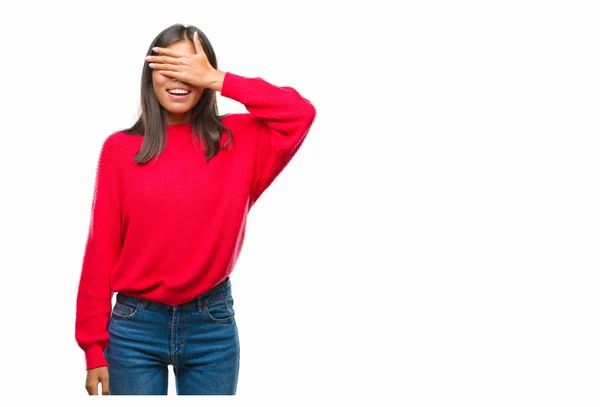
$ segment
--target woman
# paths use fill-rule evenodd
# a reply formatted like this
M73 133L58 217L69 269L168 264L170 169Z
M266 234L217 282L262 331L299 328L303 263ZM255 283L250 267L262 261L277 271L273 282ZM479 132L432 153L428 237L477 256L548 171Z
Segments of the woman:
M167 394L168 365L173 365L177 394L236 394L239 365L239 345L229 278L241 251L248 211L293 157L304 140L315 117L315 107L292 88L275 86L259 78L249 78L218 70L215 54L206 36L194 26L173 25L159 34L149 48L142 74L141 98L142 112L138 121L130 128L110 135L103 143L98 163L89 232L84 255L77 299L76 340L85 353L87 374L86 389L90 395L98 394L99 383L103 394ZM249 113L218 116L216 91L245 105ZM116 304L112 306L112 294L116 292Z

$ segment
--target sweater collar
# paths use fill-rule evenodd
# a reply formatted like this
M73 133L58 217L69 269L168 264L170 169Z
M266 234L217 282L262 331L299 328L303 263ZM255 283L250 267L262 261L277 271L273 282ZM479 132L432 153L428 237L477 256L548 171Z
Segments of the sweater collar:
M171 125L166 125L166 132L168 136L179 136L190 135L192 131L192 127L191 122L186 122L186 123Z

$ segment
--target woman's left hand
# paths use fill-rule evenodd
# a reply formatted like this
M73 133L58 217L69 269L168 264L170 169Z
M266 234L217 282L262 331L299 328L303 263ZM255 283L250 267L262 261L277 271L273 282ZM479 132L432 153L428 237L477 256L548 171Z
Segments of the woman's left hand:
M161 55L147 56L146 60L150 62L149 66L153 69L160 70L161 75L176 79L196 87L220 90L225 73L214 68L210 63L204 51L198 38L197 32L194 32L193 41L196 54L189 54L178 52L165 48L156 47L152 50Z

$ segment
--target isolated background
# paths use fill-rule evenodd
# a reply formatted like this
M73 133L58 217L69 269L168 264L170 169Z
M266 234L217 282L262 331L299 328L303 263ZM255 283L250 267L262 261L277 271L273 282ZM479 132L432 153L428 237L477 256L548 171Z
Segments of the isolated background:
M275 84L294 87L317 107L318 116L302 149L251 211L245 245L232 280L242 352L237 402L283 405L342 400L409 406L599 405L600 353L598 280L600 143L598 113L600 106L599 14L594 1L302 1L193 1L18 2L0 6L1 62L0 236L2 240L2 363L9 378L2 395L84 397L84 357L74 340L75 297L89 221L95 172L101 144L111 132L129 126L138 114L140 71L148 45L161 30L174 23L195 24L207 34L217 53L220 69L247 76L259 76ZM220 97L220 112L245 111L237 102Z

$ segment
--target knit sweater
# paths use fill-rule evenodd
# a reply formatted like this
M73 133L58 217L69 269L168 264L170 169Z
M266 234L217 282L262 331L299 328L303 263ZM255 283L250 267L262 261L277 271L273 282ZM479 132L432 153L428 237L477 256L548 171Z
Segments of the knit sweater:
M251 207L291 160L304 140L316 115L313 105L292 88L275 86L260 78L249 78L226 72L220 95L241 102L249 112L226 115L221 122L232 131L233 140L207 163L202 145L193 135L190 123L166 126L167 143L159 157L142 166L134 162L133 158L142 145L143 137L120 132L113 133L103 141L97 167L89 228L83 258L76 307L75 339L86 356L86 369L108 365L104 355L109 336L107 328L111 313L113 293L119 292L148 300L177 305L190 301L220 283L232 273L243 244L247 217ZM229 135L223 131L221 145L225 145Z

